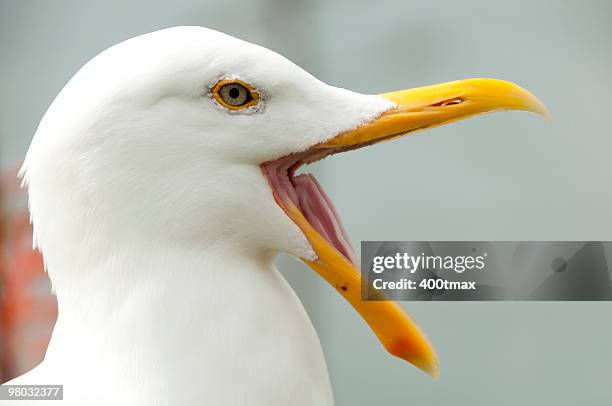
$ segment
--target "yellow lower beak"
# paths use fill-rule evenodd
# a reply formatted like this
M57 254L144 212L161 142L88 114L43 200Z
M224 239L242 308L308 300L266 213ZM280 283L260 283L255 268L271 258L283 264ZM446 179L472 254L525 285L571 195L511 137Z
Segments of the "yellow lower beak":
M386 112L373 121L353 130L340 134L314 148L328 154L330 148L342 151L396 138L415 131L440 125L482 113L503 110L527 110L548 117L548 112L542 103L532 94L512 83L493 79L469 79L379 95L395 103L396 107ZM413 364L434 377L439 376L438 359L434 349L422 331L397 303L390 301L362 301L360 273L356 266L336 249L312 227L295 205L288 200L285 204L285 210L307 237L318 257L315 261L303 260L340 293L366 321L386 349L392 354Z

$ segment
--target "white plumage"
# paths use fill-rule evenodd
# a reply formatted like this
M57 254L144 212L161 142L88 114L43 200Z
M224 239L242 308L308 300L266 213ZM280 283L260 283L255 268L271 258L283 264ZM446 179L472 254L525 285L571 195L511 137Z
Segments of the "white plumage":
M46 113L31 144L23 169L37 245L41 250L58 299L59 316L44 363L12 383L63 384L67 405L173 405L326 406L334 404L320 343L300 302L271 263L279 250L302 258L355 308L390 353L437 377L439 372L437 355L428 339L401 307L392 301L362 301L357 259L348 237L328 196L312 175L295 175L298 167L335 153L350 150L483 113L504 110L527 110L547 116L546 107L531 93L510 82L491 79L468 79L369 97L324 84L274 52L201 27L177 27L138 37L110 48L85 65L65 87Z
M59 316L45 360L38 368L10 383L64 384L65 404L84 405L329 405L333 403L327 371L318 338L297 297L271 264L279 249L307 259L316 256L303 234L275 202L258 165L262 162L307 148L380 115L394 104L377 96L366 96L326 85L276 53L208 29L196 27L178 27L140 36L108 49L84 66L60 93L43 118L28 153L23 172L28 189L36 245L42 250L59 304ZM237 77L260 88L263 104L255 111L235 115L216 104L209 94L209 88L222 77Z

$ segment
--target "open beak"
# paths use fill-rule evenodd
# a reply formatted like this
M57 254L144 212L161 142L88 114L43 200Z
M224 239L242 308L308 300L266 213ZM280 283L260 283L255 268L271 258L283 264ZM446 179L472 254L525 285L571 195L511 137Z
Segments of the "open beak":
M491 79L468 79L379 95L395 103L396 107L384 113L376 119L357 128L340 134L301 153L294 154L263 164L262 169L280 206L304 233L317 255L314 261L302 259L341 294L365 320L383 345L390 353L411 363L434 377L439 375L438 358L432 345L417 325L395 301L362 301L359 263L334 207L319 183L310 174L294 175L301 165L319 160L329 155L397 138L416 131L448 123L483 113L504 110L525 110L549 117L547 109L535 96L513 83Z

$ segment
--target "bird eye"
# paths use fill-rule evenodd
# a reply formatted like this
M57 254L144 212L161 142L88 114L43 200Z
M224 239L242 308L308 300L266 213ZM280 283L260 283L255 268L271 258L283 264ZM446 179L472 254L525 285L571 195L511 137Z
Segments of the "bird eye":
M259 97L258 93L249 85L239 80L220 80L213 88L211 92L217 102L228 109L235 110L243 109L257 104Z

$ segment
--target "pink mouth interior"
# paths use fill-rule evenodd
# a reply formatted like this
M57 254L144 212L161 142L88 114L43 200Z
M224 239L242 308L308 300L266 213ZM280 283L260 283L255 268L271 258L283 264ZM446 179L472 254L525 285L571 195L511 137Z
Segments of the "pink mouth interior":
M328 153L321 156L314 156L314 152L305 152L303 153L289 155L262 165L262 169L273 191L274 196L277 202L286 212L285 203L290 201L295 205L310 224L323 238L346 258L354 264L359 264L345 229L330 199L320 184L312 174L305 174L295 175L296 171L302 164L320 159Z

